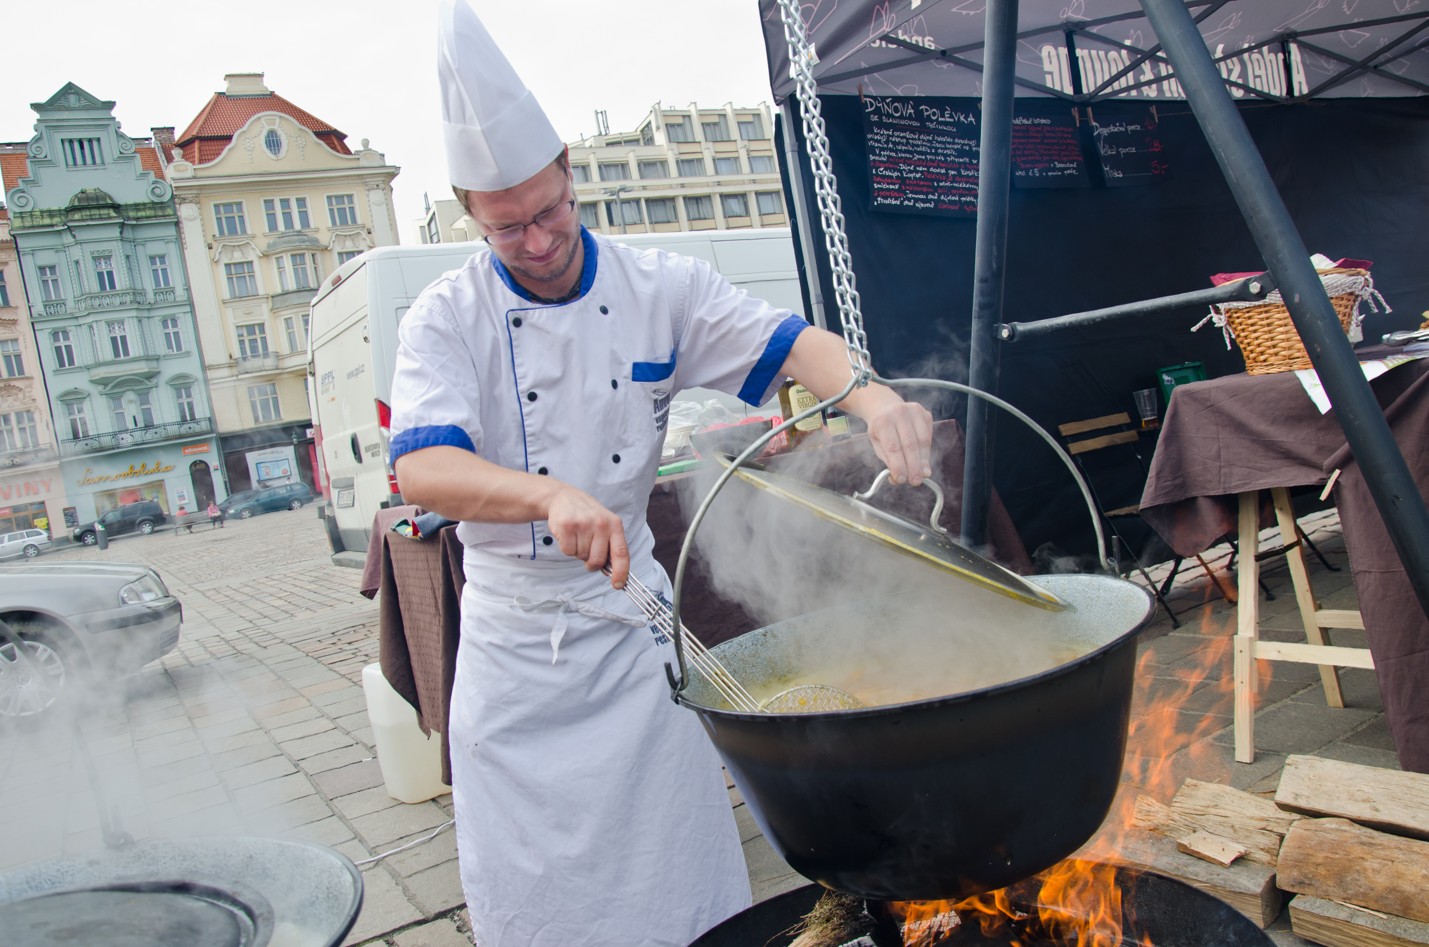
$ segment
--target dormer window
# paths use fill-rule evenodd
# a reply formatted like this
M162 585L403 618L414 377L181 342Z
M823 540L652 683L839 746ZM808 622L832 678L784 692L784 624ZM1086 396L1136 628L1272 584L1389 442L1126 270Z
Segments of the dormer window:
M279 158L283 155L285 148L285 139L281 132L275 128L270 128L264 133L263 140L263 145L266 151L274 158Z
M65 139L61 141L66 166L71 167L97 166L103 164L101 142L99 138L89 138L79 139Z

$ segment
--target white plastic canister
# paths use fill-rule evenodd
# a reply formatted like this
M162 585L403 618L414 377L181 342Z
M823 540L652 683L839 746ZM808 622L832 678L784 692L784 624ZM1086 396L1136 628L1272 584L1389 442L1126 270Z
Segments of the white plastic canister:
M394 690L383 675L379 663L364 666L362 678L369 720L373 731L377 757L387 792L393 798L408 804L423 802L451 791L441 780L440 734L433 730L429 736L423 734L414 708Z

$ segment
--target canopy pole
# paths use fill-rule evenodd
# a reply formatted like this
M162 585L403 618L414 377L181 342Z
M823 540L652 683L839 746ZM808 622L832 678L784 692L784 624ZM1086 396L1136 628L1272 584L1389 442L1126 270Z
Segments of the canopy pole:
M998 344L994 334L1002 315L1011 175L1011 152L1018 0L989 0L986 11L984 80L982 100L973 300L969 360L969 382L973 388L996 395L998 388ZM966 445L961 522L961 542L974 548L984 544L987 528L991 468L994 451L988 404L981 399L969 399L966 411Z
M794 205L791 220L801 222L797 228L805 272L802 276L803 285L808 288L810 308L809 319L817 327L827 329L828 325L818 268L812 221L818 221L817 212L811 216L807 194L804 188L804 175L802 169L798 135L792 111L799 107L797 97L791 95L783 107L777 110L783 128L786 169L791 181L790 192Z
M1301 238L1183 0L1141 0L1144 11L1171 62L1195 116L1219 164L1250 231L1286 303L1287 309L1333 406L1337 418L1424 611L1429 615L1429 518L1415 482L1360 367Z

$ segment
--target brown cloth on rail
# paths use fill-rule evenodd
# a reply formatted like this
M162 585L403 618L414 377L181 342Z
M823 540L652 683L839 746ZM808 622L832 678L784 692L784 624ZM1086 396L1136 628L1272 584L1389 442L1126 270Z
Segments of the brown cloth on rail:
M1187 384L1174 389L1142 499L1141 514L1178 554L1190 556L1236 532L1239 492L1322 484L1336 468L1344 468L1334 490L1356 590L1388 722L1403 769L1429 773L1429 623L1346 444L1343 431L1333 413L1321 416L1293 372L1254 376L1242 374ZM1418 360L1395 367L1370 383L1423 495L1429 485L1429 360ZM1380 348L1360 351L1360 358L1384 357L1394 352Z
M450 785L450 767L446 725L460 633L460 594L464 580L461 561L463 548L452 525L442 529L437 537L418 542L390 533L390 525L403 517L415 517L424 511L414 505L381 511L374 521L361 591L370 598L380 590L380 639L382 672L394 689L416 708L425 732L436 728L442 735L442 777ZM682 594L682 622L710 646L758 627L737 604L716 595L700 565L693 561ZM673 578L687 524L674 483L662 483L652 491L647 519L655 539L655 557ZM822 486L847 492L866 488L882 467L861 435L842 439L823 449L833 471L820 481ZM961 480L964 455L959 425L947 420L934 425L935 476L946 489L947 501L941 521L955 531L960 515ZM994 493L989 506L988 543L995 558L1014 572L1030 573L1031 562L1001 500ZM896 501L907 505L894 511L916 521L926 521L931 509L931 495L924 491L909 491ZM771 470L799 459L792 454L772 461Z

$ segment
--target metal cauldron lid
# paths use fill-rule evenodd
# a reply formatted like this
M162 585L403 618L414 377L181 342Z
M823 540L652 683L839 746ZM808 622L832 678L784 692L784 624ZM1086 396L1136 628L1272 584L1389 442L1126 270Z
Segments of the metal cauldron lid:
M44 923L45 903L57 904L69 897L77 904L97 905L109 898L118 910L136 919L148 912L176 910L193 918L179 918L173 923L199 921L204 930L233 930L238 944L277 947L331 947L342 942L356 920L362 901L363 886L360 873L349 859L332 849L306 842L256 837L210 837L190 839L151 839L116 850L104 850L47 861L0 874L0 918L31 916ZM52 943L41 938L32 943Z
M964 546L936 527L936 523L918 524L875 506L860 497L870 497L882 481L882 475L868 491L862 495L848 496L793 477L773 472L747 462L736 467L735 472L743 481L797 505L864 538L902 554L914 556L949 574L1022 602L1052 611L1063 611L1068 605L1054 594ZM722 454L717 458L722 465L729 466L733 459Z

